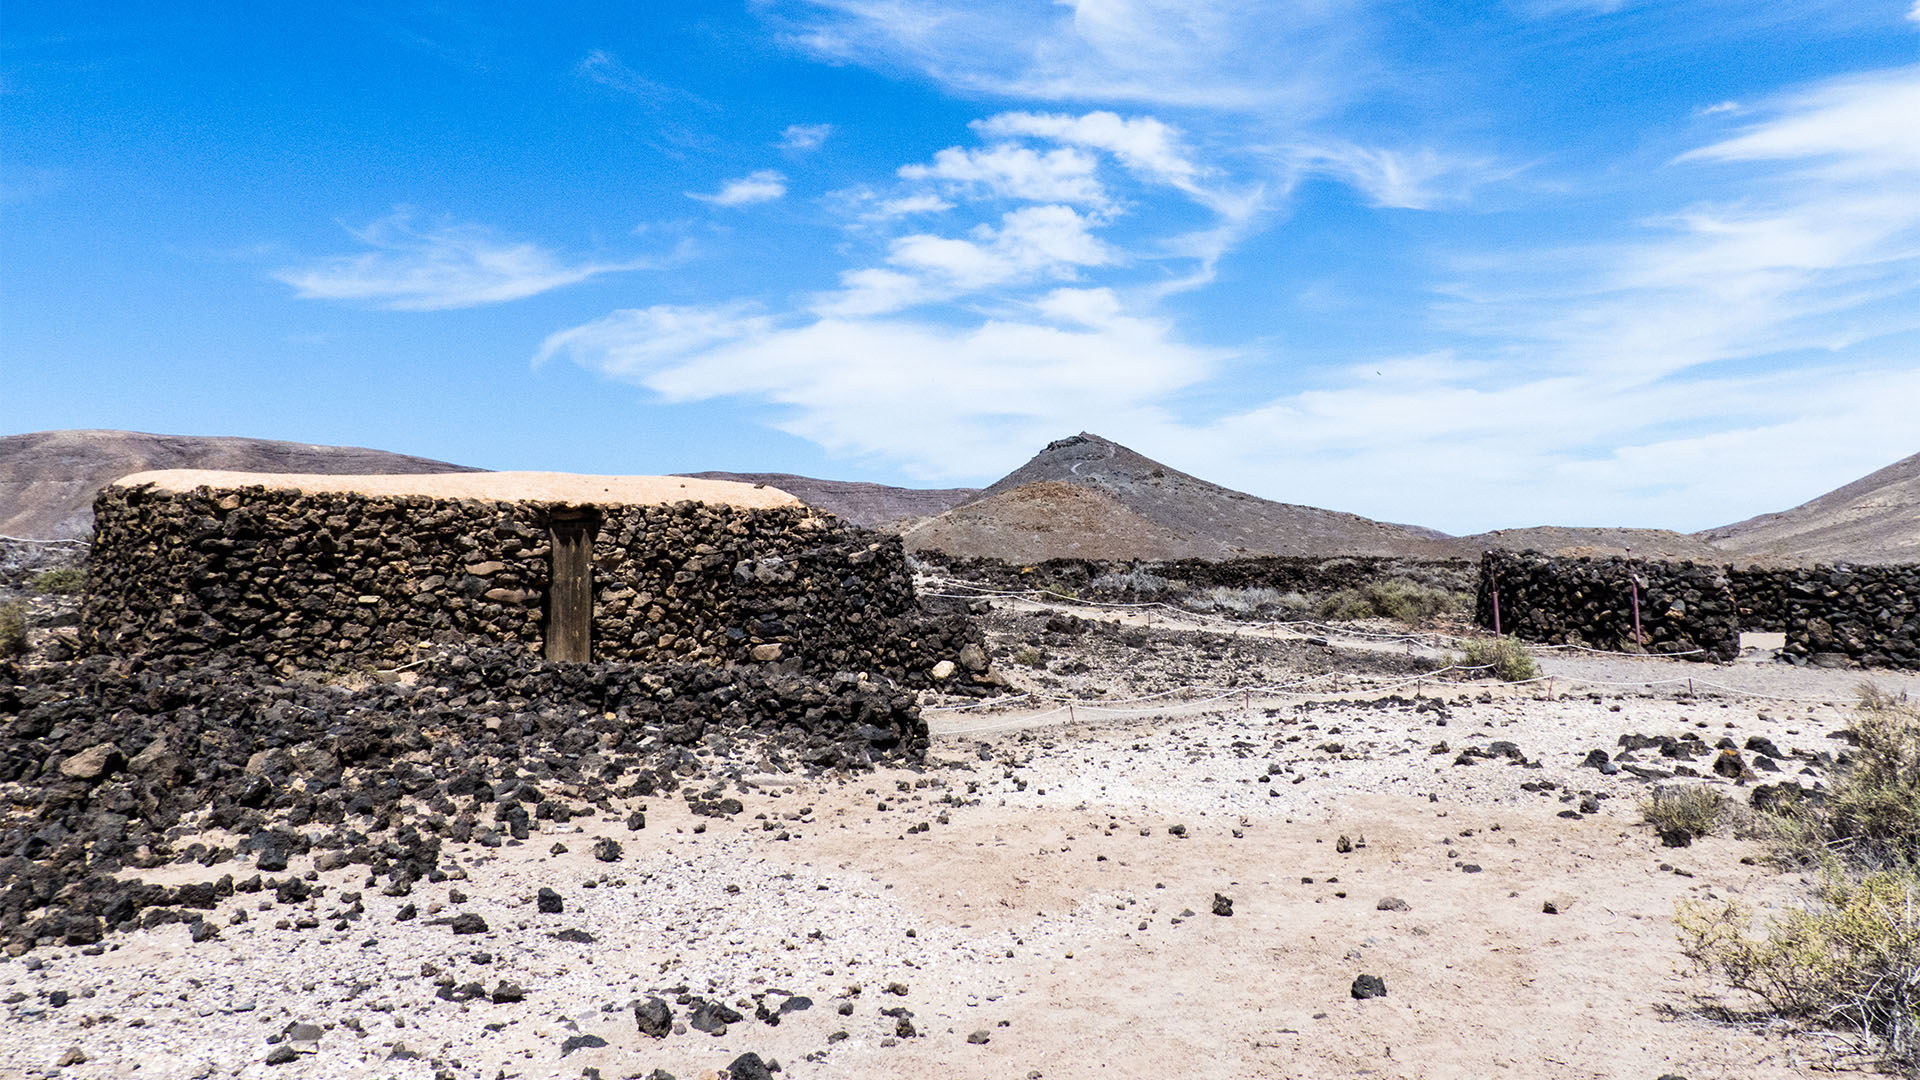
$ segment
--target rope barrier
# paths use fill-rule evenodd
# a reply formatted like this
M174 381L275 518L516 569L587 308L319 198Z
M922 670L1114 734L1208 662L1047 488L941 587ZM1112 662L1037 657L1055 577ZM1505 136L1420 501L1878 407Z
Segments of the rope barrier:
M0 534L0 541L17 543L50 545L61 544L74 544L91 547L91 542L83 539L42 539L18 537Z

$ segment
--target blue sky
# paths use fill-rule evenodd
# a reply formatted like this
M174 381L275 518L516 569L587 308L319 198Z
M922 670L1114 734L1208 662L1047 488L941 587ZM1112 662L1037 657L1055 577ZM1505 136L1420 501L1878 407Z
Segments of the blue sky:
M52 4L15 1L0 22L0 431L106 427L368 445L489 467L621 473L739 468L936 486L990 482L1054 437L1090 429L1193 473L1264 496L1463 532L1547 522L1701 528L1796 503L1920 449L1920 3L1915 0L1513 0L1479 3L839 0L608 4Z

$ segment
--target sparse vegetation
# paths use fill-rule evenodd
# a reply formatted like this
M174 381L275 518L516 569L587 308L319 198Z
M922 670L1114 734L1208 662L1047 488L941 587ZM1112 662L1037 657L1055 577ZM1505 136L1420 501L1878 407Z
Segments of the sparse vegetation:
M1864 685L1854 730L1860 742L1857 751L1824 799L1807 798L1780 803L1759 821L1783 862L1821 867L1821 882L1807 907L1770 920L1757 936L1750 936L1754 914L1738 903L1684 903L1675 916L1687 957L1760 1001L1769 1015L1822 1027L1857 1030L1907 1067L1920 1065L1920 709Z
M1202 612L1220 612L1238 615L1259 615L1277 618L1296 618L1311 612L1311 604L1305 596L1297 592L1284 592L1266 587L1238 587L1216 586L1195 593L1183 599L1182 604L1191 610Z
M1032 668L1041 668L1045 666L1045 656L1039 648L1031 646L1020 646L1013 651L1011 658L1015 663Z
M1488 669L1491 674L1504 681L1519 682L1537 678L1540 671L1532 656L1518 640L1511 637L1469 638L1463 643L1463 655L1454 661L1462 666Z
M76 566L67 566L48 570L34 577L32 581L32 587L41 594L68 595L80 592L84 587L86 575L84 568Z
M1389 618L1411 625L1417 625L1441 614L1464 609L1465 599L1461 594L1409 581L1391 579L1368 583L1358 588L1341 589L1330 594L1316 606L1320 618L1345 621L1379 617Z
M0 657L10 657L22 655L27 651L27 625L25 603L18 601L0 604Z
M1639 810L1643 820L1661 834L1684 834L1688 840L1709 835L1728 815L1731 808L1725 796L1710 788L1702 786L1668 786L1655 789L1652 794L1640 802Z
M1096 575L1089 583L1089 590L1095 594L1116 593L1151 596L1157 596L1176 590L1176 584L1168 579L1141 568L1136 567L1123 572L1112 571Z

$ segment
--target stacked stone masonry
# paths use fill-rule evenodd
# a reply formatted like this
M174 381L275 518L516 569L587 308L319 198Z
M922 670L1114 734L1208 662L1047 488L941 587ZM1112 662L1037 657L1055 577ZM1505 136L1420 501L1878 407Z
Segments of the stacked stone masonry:
M94 647L117 655L238 655L272 664L322 668L385 667L412 661L432 646L471 643L542 647L549 583L550 519L577 509L546 504L250 488L172 492L149 487L108 487L99 496L83 626ZM978 630L963 616L932 616L919 610L899 539L854 528L801 506L753 508L684 501L663 505L616 505L594 510L592 652L595 661L773 665L799 673L868 672L908 686L930 686L936 670L958 684L985 677Z
M1607 558L1552 557L1535 552L1489 552L1482 557L1476 600L1476 624L1529 641L1680 655L1723 662L1737 656L1742 631L1785 632L1784 657L1794 662L1851 663L1869 667L1920 669L1920 565L1748 567ZM1633 624L1636 592L1639 612L1638 638Z

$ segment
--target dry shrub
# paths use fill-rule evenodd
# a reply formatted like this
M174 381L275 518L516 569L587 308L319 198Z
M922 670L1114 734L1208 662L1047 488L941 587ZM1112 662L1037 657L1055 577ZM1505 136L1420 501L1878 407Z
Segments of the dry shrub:
M1920 710L1903 698L1890 697L1871 684L1862 684L1854 731L1859 744L1843 775L1836 782L1824 808L1824 822L1831 839L1829 846L1839 848L1847 860L1865 869L1920 866Z
M32 581L33 588L42 594L67 595L78 593L84 588L86 577L86 569L76 566L67 566L48 570L35 576Z
M1738 903L1682 902L1675 920L1682 934L1682 951L1700 967L1717 972L1736 988L1754 994L1772 1015L1825 1028L1857 1030L1880 1043L1895 1061L1920 1065L1920 873L1911 867L1852 875L1835 865L1826 873L1811 905L1770 920L1761 936L1748 936L1753 914Z
M1089 590L1094 593L1158 596L1177 588L1174 582L1141 568L1135 567L1126 571L1106 572L1092 578L1089 583Z
M28 646L26 610L24 602L15 601L0 605L0 657L12 657L25 654Z
M1382 617L1413 625L1427 621L1440 614L1464 610L1464 598L1461 594L1408 581L1388 580L1372 582L1358 588L1341 589L1327 595L1317 607L1320 618L1343 621Z
M1857 1030L1883 1047L1895 1062L1920 1066L1920 709L1864 685L1854 728L1860 744L1824 799L1796 799L1758 817L1778 858L1789 864L1821 866L1821 883L1808 906L1771 920L1757 938L1748 934L1753 915L1737 904L1682 904L1677 917L1685 953L1703 969L1721 974L1731 985L1755 995L1773 1015L1823 1027Z
M1730 806L1725 796L1705 786L1661 786L1640 802L1639 809L1643 820L1662 834L1685 833L1689 840L1709 835L1729 814Z
M1306 597L1297 592L1282 592L1274 588L1254 586L1245 587L1213 586L1182 598L1181 604L1191 610L1202 612L1223 612L1238 615L1263 615L1283 617L1295 617L1309 612L1312 608Z
M1465 667L1487 668L1492 675L1504 681L1521 682L1539 677L1539 669L1532 656L1518 640L1510 637L1470 638L1463 643L1463 655L1454 662Z

